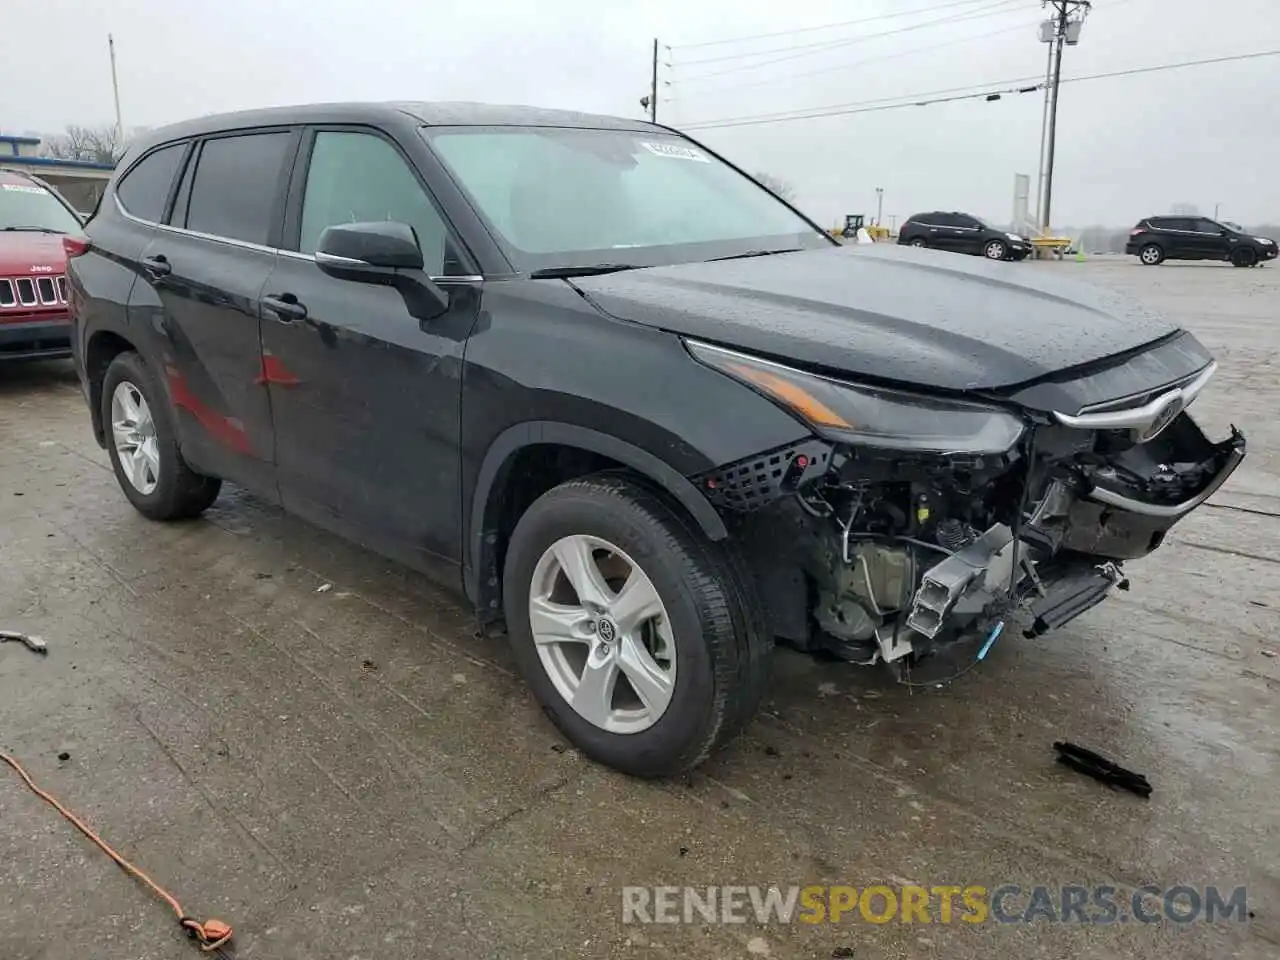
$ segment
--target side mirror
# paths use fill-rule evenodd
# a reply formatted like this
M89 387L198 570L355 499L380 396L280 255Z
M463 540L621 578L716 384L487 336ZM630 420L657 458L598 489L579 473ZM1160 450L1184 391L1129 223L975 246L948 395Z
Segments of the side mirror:
M424 259L413 228L406 224L392 221L363 222L329 226L321 234L315 256L316 263L322 272L337 279L395 287L400 292L411 315L422 321L433 320L449 310L449 295L424 274Z

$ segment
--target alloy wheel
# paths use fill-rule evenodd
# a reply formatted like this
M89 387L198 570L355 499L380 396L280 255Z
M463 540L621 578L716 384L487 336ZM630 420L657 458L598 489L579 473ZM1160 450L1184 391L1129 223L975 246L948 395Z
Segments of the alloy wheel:
M640 566L618 547L595 536L573 535L558 540L541 555L531 579L528 608L532 635L539 660L559 695L582 717L600 729L621 735L647 730L661 718L672 700L676 678L675 642L667 612L654 584Z
M127 381L121 381L113 391L111 403L111 426L114 445L122 470L132 486L144 496L153 493L160 482L160 460L154 420L146 399L135 385Z
M984 251L987 258L997 260L1001 260L1005 258L1006 254L1006 248L1003 242L995 240L988 243Z
M1143 248L1140 253L1140 258L1143 263L1149 265L1155 265L1159 263L1162 257L1160 249L1152 244Z

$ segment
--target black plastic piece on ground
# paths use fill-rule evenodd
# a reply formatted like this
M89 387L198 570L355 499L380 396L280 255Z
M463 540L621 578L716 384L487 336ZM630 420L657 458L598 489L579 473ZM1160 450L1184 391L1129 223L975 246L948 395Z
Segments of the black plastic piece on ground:
M1117 765L1098 754L1072 743L1059 741L1052 744L1058 754L1057 761L1109 786L1122 788L1144 798L1149 798L1152 792L1152 787L1145 776L1128 770Z
M1105 599L1112 587L1117 585L1114 578L1095 569L1068 577L1052 588L1045 597L1041 598L1030 605L1030 610L1034 619L1030 628L1024 631L1024 637L1033 638L1063 626Z

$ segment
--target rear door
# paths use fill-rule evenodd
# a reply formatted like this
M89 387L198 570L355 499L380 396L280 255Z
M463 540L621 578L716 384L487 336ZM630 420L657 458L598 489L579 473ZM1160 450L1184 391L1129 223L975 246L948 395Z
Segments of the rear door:
M158 228L140 261L145 282L136 283L129 313L154 329L163 331L164 378L175 408L182 453L195 469L236 482L263 496L275 498L274 439L267 389L262 377L258 300L275 261L289 167L301 132L294 128L269 128L208 137L195 144L186 163L167 223Z
M460 556L460 419L462 352L479 310L479 283L474 269L414 164L394 139L371 127L334 126L309 129L295 166L281 254L265 290L262 334L264 366L275 424L280 491L286 508L340 533L357 538L416 567L456 578ZM412 225L423 253L426 271L452 298L450 313L423 323L411 316L396 289L334 278L320 271L313 256L324 228L337 224L390 220ZM291 305L291 309L273 313L271 303Z

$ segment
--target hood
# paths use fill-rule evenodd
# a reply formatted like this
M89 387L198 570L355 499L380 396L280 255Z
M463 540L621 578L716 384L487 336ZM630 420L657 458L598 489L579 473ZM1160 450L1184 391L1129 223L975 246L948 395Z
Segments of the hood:
M65 273L66 260L61 234L19 231L8 232L0 231L0 276L20 276L45 274L52 275ZM39 268L52 267L52 272Z
M947 390L993 390L1021 384L1150 344L1178 329L1159 316L1110 291L1053 277L1050 270L893 245L875 244L726 261L684 264L575 279L571 282L605 314L730 347L855 376Z

